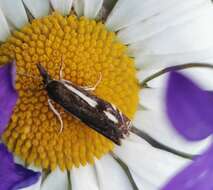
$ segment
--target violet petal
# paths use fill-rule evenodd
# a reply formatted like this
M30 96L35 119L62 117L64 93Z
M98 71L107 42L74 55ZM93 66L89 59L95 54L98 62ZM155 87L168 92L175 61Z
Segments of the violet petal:
M166 95L166 110L169 118L174 128L182 135L189 140L200 140L205 138L212 134L213 130L213 93L208 92L203 90L194 83L188 78L181 74L176 72L171 72L169 77L167 90Z
M13 159L12 154L8 152L7 148L2 144L0 144L0 161L1 159L0 166L0 190L16 190L22 188L28 187L28 186L32 185L38 181L40 176L40 172L35 172L31 170L27 169L20 165L14 163Z
M162 190L211 190L213 189L213 185L212 181L213 177L213 145L211 145L211 147L201 156L197 157L197 159L190 165L172 179L169 182Z
M7 126L11 117L13 109L16 103L18 98L18 94L16 90L15 89L15 79L16 73L15 62L11 62L0 67L0 135L2 134L4 130Z

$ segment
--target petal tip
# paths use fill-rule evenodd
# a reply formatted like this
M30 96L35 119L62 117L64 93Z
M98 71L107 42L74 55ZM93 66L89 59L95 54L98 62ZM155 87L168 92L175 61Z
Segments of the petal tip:
M166 103L166 112L169 120L178 133L188 140L193 141L201 140L209 136L213 132L213 128L212 126L213 122L212 113L213 99L213 95L203 90L190 79L180 73L176 72L171 72L168 81L166 95L165 99Z

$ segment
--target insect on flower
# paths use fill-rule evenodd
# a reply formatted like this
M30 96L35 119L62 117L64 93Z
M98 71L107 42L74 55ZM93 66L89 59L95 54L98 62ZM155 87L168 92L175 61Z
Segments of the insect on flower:
M69 81L62 79L62 73L60 69L60 79L56 80L52 78L41 64L37 64L37 67L43 79L44 87L47 92L50 99L48 101L50 107L60 120L61 126L61 132L63 129L63 122L58 111L54 107L51 102L52 101L56 102L61 106L68 112L72 114L87 125L89 127L95 130L111 140L118 145L122 144L120 140L126 136L128 136L131 124L131 121L116 107L112 104L90 93L91 89L78 86Z
M152 139L142 132L137 130L134 126L132 126L131 120L126 117L116 106L98 97L91 93L92 90L94 90L98 83L92 88L78 86L74 84L70 81L64 80L62 75L62 66L61 64L59 80L54 79L50 76L46 70L41 64L37 64L37 67L43 79L44 88L49 96L48 103L51 109L55 114L58 118L61 124L60 133L63 129L63 122L59 112L53 107L52 101L53 101L61 106L68 112L79 119L89 127L111 140L118 145L121 145L121 139L122 139L129 135L130 131L142 137L155 146L167 150L168 148L163 146ZM208 64L199 64L190 63L177 66L168 67L165 69L151 76L147 79L143 81L142 86L146 86L149 81L161 75L174 70L180 70L189 68L194 67L208 67L213 68ZM169 151L174 152L170 150L170 148Z

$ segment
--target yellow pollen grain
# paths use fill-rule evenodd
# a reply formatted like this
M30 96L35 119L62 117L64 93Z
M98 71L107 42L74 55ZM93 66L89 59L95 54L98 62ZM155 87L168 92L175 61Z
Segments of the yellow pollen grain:
M58 105L54 105L61 114L64 125L63 133L59 133L60 127L60 123L55 115L50 109L47 102L48 98L47 94L41 87L41 78L36 67L36 63L41 63L54 78L58 78L61 62L63 59L63 75L64 79L69 80L78 85L85 86L94 86L99 79L101 73L102 80L93 93L102 98L114 104L131 119L137 110L139 88L134 65L134 60L127 55L125 46L117 40L115 33L108 31L102 23L91 20L84 17L78 18L73 15L66 17L61 16L58 12L53 14L43 18L33 20L32 23L25 26L19 31L15 31L7 41L0 46L0 66L11 60L16 60L18 76L17 74L16 88L19 94L19 99L12 116L10 123L4 133L2 138L4 142L10 150L28 164L33 164L44 169L54 170L57 166L64 170L94 162L95 158L99 159L113 149L114 145L111 141L91 129L74 117L67 113Z

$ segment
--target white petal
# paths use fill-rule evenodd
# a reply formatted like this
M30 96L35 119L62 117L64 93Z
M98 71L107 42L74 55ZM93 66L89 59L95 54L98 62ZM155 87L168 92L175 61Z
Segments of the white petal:
M137 175L134 171L130 170L132 176L135 182L136 183L139 190L155 190L157 189L156 185L151 182L148 181L142 177Z
M19 164L23 166L25 165L25 162L20 158L16 156L14 156L14 162L17 164Z
M84 0L74 0L74 6L73 4L74 8L74 9L78 16L82 16L84 13Z
M10 34L10 32L8 24L3 13L1 9L0 10L0 23L1 27L0 34L0 41L5 41L6 39Z
M211 69L205 69L197 68L195 69L191 69L183 71L183 73L189 77L195 82L199 85L204 89L207 90L211 90L212 92L213 88L213 70ZM213 61L211 62L212 64L213 62Z
M157 15L149 18L145 20L130 26L120 31L119 30L118 36L121 41L125 43L131 43L136 42L140 40L143 40L156 34L157 33L161 32L169 27L184 23L196 18L201 14L211 9L212 3L211 1L195 0L191 1L186 1L180 2L176 5L165 11L164 11Z
M98 14L102 6L103 2L103 0L84 0L84 16L88 17L89 18L95 18Z
M145 89L140 90L140 104L148 110L144 110L138 111L136 115L135 114L134 124L136 127L144 131L158 141L164 144L180 151L192 154L197 154L201 152L208 146L211 141L211 137L203 141L197 142L191 142L187 141L180 136L172 127L167 117L165 109L165 86L167 82L167 75L163 75L165 76L155 79L147 84L153 88ZM213 81L212 77L213 71L212 69L194 68L193 69L185 70L184 74L190 77L198 83L203 88L209 90L213 90ZM143 73L141 71L141 76Z
M179 151L191 154L197 154L203 152L209 145L211 141L211 139L209 138L205 140L197 142L190 142L186 140L175 131L168 120L165 114L165 111L164 113L159 111L151 110L146 110L144 111L138 111L133 122L134 126L142 130L148 134L156 140L161 143Z
M213 6L212 4L207 10L203 12L203 14L189 21L182 24L178 24L152 36L149 38L135 43L130 45L130 49L141 51L141 53L158 54L181 53L203 50L213 46L213 22L212 24L213 16Z
M52 5L54 9L60 12L64 15L68 15L70 13L73 1L74 0L50 0Z
M36 18L42 17L48 15L50 10L50 8L49 1L47 0L23 0L25 4L30 11L32 15Z
M103 0L74 0L74 8L78 16L83 16L83 15L89 18L96 18L99 12L102 7L103 3Z
M62 172L58 167L57 169L49 174L42 184L41 189L42 190L67 190L68 188L68 177L67 172Z
M159 14L160 12L170 8L175 3L180 3L180 1L176 0L161 0L160 4L158 0L157 0L119 0L116 4L114 8L108 18L106 22L107 27L111 30L117 31L118 30L125 27L143 20L155 15Z
M155 55L146 55L146 54L139 56L137 56L136 61L136 66L140 69L141 69L137 74L139 81L142 81L151 75L167 67L181 64L190 63L208 63L213 64L213 47L211 47L211 48L199 51L184 53L177 54ZM211 69L207 69L201 68L198 69L192 68L184 71L184 72L189 73L194 79L196 75L198 78L196 81L200 84L206 89L211 90L209 89L213 89L212 84ZM167 75L163 75L149 82L149 86L156 87L161 87L166 81ZM208 83L206 82L208 77Z
M41 176L37 183L34 184L26 188L22 188L18 190L40 190L41 186L41 180L42 182L41 178Z
M33 165L29 165L27 168L35 171L42 172L42 169L37 167Z
M190 61L182 61L182 63L179 59L179 62L165 62L163 63L159 58L159 65L155 64L146 65L146 67L144 67L139 71L137 73L137 77L140 82L141 82L150 76L169 66L173 66L186 63L205 63L212 64L213 66L213 58L211 59L205 59L204 56L202 60L198 59L196 60L197 56L195 55L191 57ZM213 79L212 74L213 70L208 68L190 68L180 71L182 72L193 80L204 89L207 90L213 90ZM153 88L164 88L167 81L167 79L168 73L163 75L162 75L148 82L148 85ZM213 54L213 47L211 51L206 51L206 54L210 54L212 52L212 56ZM181 56L177 56L180 58L181 60Z
M213 58L213 46L211 46L211 47L197 51L188 52L182 53L175 53L161 54L149 53L137 52L137 50L133 50L135 55L135 58L136 66L140 68L149 69L161 69L166 67L169 66L187 63L192 62L196 63L199 62L203 62L208 59Z
M144 141L142 140L139 142L133 142L125 140L124 139L122 146L120 147L116 147L115 151L114 151L117 156L123 161L126 163L129 168L133 171L140 177L145 180L149 183L155 185L157 190L158 189L170 178L186 165L189 161L190 160L187 160L169 153L152 147Z
M131 184L130 184L129 180L124 171L121 167L111 156L107 155L100 160L97 160L95 163L96 171L97 169L97 174L99 181L100 189L103 190L120 190L118 189L127 190L131 190L132 188Z
M34 184L26 188L22 188L19 190L40 190L41 186L42 178L42 174L41 176L37 182L37 183ZM27 168L35 171L42 172L42 170L35 167L31 165L32 166L30 166Z
M147 83L149 87L153 89L154 88L158 89L159 88L164 89L166 84L167 84L168 77L168 73L166 74L164 74L157 77L151 80ZM137 72L137 79L138 79L140 83L144 82L144 80L145 80L151 76L162 70L164 67L160 69L141 69L141 70ZM142 89L144 89L143 87Z
M99 190L97 178L94 167L90 165L85 165L87 166L77 168L73 168L70 172L71 182L72 186L72 190Z
M22 2L23 1L17 0L0 0L0 7L1 7L3 11L5 16L9 21L11 23L16 27L19 28L26 24L28 21L28 20L24 6Z
M164 107L164 99L162 90L163 91L166 89L162 88L157 88L159 89L153 88L145 88L140 91L140 96L139 94L140 98L140 104L149 109L154 110L162 110L162 107Z

